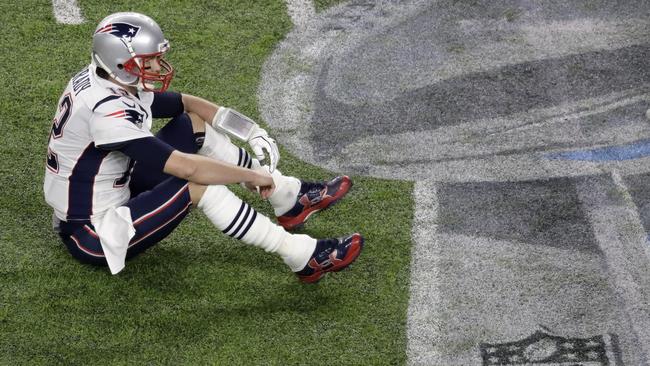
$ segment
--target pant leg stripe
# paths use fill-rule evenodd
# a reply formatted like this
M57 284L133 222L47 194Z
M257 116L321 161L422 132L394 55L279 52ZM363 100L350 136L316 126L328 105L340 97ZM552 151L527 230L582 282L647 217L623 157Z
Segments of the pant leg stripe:
M128 248L130 248L158 231L174 220L179 216L188 210L192 203L190 202L173 217L168 220L164 223L149 232L142 237L128 245Z
M252 165L252 160L253 160L249 155L249 160L247 166L248 169L251 169Z
M78 248L87 254L92 256L95 257L103 258L104 257L103 253L96 252L85 247L81 245L79 240L73 235L69 237L74 241Z
M256 218L257 214L258 213L254 210L253 209L253 214L248 224L241 234L236 238L239 240L241 240L249 230Z
M158 213L162 211L173 203L179 198L180 198L185 191L189 189L188 185L186 184L171 198L166 202L160 206L156 209L142 216L133 222L134 227L135 226L140 224L144 221L154 216Z
M241 148L239 148L239 157L237 165L240 166L241 166L242 158L243 149Z
M237 227L231 234L228 234L232 237L235 237L244 224L246 223L249 217L251 211L251 207L248 205L246 205L247 207L246 213L245 214L239 225Z
M242 203L239 209L239 210L230 224L226 229L222 230L223 233L226 233L235 225L239 218L246 204L247 203L243 202Z
M89 234L95 238L99 239L99 237L96 232L91 229L88 225L84 225L83 227Z

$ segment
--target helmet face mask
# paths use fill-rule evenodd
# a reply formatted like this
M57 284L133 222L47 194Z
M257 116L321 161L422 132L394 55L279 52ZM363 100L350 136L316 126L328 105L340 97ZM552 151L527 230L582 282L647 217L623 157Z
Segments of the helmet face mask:
M169 49L169 44L157 23L146 15L130 12L112 14L102 20L97 27L93 36L93 45L92 60L95 65L102 68L113 78L120 83L148 91L165 91L169 86L174 74L173 67L162 57Z
M142 90L159 92L164 91L168 88L174 74L174 70L170 63L163 58L164 52L145 55L137 55L126 61L123 65L124 70L130 74L137 77L137 87Z

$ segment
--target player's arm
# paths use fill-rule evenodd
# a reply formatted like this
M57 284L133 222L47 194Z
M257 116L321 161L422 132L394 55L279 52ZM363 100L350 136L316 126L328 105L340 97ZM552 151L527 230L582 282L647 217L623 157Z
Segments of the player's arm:
M275 140L271 138L267 132L254 121L248 117L230 108L221 106L202 98L196 96L167 91L160 93L154 93L154 97L151 107L153 118L175 117L184 111L194 113L205 121L209 121L212 127L244 142L248 142L257 158L263 165L266 160L265 151L269 156L270 171L273 172L280 158L278 149Z
M216 104L199 97L194 96L171 91L164 92L155 92L151 107L153 118L172 118L184 112L193 112L206 121L212 121L215 115L220 107Z
M168 174L202 185L224 185L245 182L251 185L263 188L261 194L266 199L274 187L271 175L262 170L253 170L247 169L198 155L182 153L159 139L152 136L106 145L97 145L99 149L120 151L145 167L155 171L162 171Z
M253 186L262 187L273 187L273 181L271 175L262 170L254 170L243 168L199 155L193 154L189 154L174 150L166 161L163 172L196 183L204 185L222 185L243 182Z
M152 136L150 130L141 128L144 115L139 110L123 107L128 103L119 98L115 99L111 98L99 102L93 109L94 113L89 122L91 134L98 149L120 151L146 168L156 172L164 172L202 185L218 185L242 182L261 187L272 186L270 175L266 173L253 171L203 157L198 155L186 154L176 151L168 144ZM180 106L170 102L165 112L161 103L156 107L157 113L172 113ZM170 93L156 103L160 103L167 98L180 98L180 93Z
M187 94L182 94L182 101L184 108L185 112L192 112L196 114L200 117L205 121L212 121L220 108L223 108L214 103L199 97Z
M263 164L266 160L265 152L269 157L269 164L271 172L275 169L280 158L278 149L275 140L269 136L266 130L262 128L254 121L250 118L230 108L218 105L202 98L187 94L182 94L182 101L185 111L194 113L206 121L210 121L212 127L250 145L257 159Z

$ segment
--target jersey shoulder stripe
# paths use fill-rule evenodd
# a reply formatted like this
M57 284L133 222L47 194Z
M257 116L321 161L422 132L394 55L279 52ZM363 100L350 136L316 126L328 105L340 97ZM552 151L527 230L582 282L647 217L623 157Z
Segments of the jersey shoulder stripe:
M118 99L121 97L117 95L109 95L96 103L92 110L94 113L96 109L103 104L112 100Z

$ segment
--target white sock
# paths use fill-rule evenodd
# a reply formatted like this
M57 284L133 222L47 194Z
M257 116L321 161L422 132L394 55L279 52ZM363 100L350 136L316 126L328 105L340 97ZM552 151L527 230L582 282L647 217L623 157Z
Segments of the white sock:
M207 122L205 125L205 136L203 146L199 149L198 154L222 161L242 167L251 168L252 164L252 159L248 152L232 143L228 136L213 129Z
M272 195L268 199L274 210L275 216L281 216L293 208L298 198L301 186L301 181L295 177L285 176L276 168L273 173L271 173L275 185L275 189ZM253 169L260 166L257 159L253 159Z
M303 269L307 264L316 248L317 240L305 234L290 234L291 237L287 240L281 243L276 252L281 256L283 260L293 272L297 272Z
M266 251L279 254L287 265L295 272L304 268L316 247L317 240L305 235L287 233L282 227L275 224L265 216L256 212L253 208L240 199L224 186L215 185L207 187L201 199L197 205L214 225L223 232L248 244L262 248Z

